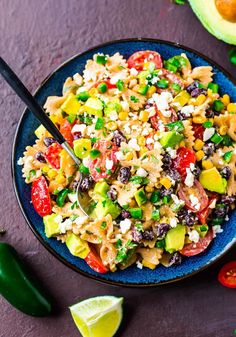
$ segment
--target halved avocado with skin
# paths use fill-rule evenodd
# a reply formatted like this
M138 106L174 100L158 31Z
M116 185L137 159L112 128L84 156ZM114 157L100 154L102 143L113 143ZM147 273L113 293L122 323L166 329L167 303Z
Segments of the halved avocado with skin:
M205 28L212 34L219 39L224 41L230 44L236 45L236 20L234 16L229 17L226 13L226 11L232 13L235 9L235 0L221 0L221 7L217 0L188 0L193 10ZM223 1L225 6L222 6Z

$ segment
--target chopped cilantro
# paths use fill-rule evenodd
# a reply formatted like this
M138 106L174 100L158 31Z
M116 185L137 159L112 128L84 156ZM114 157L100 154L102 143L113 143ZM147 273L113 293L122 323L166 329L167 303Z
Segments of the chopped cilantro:
M104 223L103 221L100 227L101 229L105 229L107 225L107 224L104 220Z
M135 103L139 102L139 99L136 97L132 95L131 97L130 95L130 100Z

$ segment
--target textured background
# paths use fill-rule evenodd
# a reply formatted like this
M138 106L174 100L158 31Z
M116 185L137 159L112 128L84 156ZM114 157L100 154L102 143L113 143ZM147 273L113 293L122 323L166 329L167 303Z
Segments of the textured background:
M191 337L229 337L234 335L233 331L236 327L236 317L235 313L236 301L235 292L219 285L216 279L217 272L222 264L235 258L235 248L225 258L209 269L196 276L182 282L153 289L122 289L96 283L77 274L66 267L47 252L35 238L26 224L19 210L12 188L10 166L12 142L18 120L24 106L8 87L1 80L0 85L1 126L0 131L1 154L0 159L0 224L8 230L3 239L13 244L32 267L33 271L43 282L55 299L55 313L49 318L33 318L25 316L7 304L4 299L0 298L0 337L50 337L79 336L68 311L68 306L82 299L96 295L109 294L125 297L125 318L118 335L130 337ZM42 80L63 61L75 54L83 51L97 44L110 40L131 37L147 37L165 39L181 43L198 50L218 62L234 75L236 69L227 61L227 52L230 47L210 36L199 23L189 7L172 5L169 0L91 0L0 0L0 50L3 57L9 62L31 91L35 90Z

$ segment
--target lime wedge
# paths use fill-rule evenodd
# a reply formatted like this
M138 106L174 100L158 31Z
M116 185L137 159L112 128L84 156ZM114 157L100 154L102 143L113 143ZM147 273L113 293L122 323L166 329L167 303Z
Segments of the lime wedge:
M101 297L96 297L85 300L74 305L69 308L71 312L74 321L82 336L85 337L111 337L115 334L118 329L122 319L122 308L123 298L119 298L112 296L99 296Z

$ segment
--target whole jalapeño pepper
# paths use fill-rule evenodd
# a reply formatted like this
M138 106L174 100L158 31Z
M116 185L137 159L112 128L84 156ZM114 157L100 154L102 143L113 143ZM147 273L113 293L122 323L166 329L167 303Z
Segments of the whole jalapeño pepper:
M34 316L45 316L50 314L51 310L51 305L49 299L42 292L38 287L35 282L30 275L24 264L19 257L16 251L13 247L6 243L0 241L0 294L11 304L16 308L26 314Z

